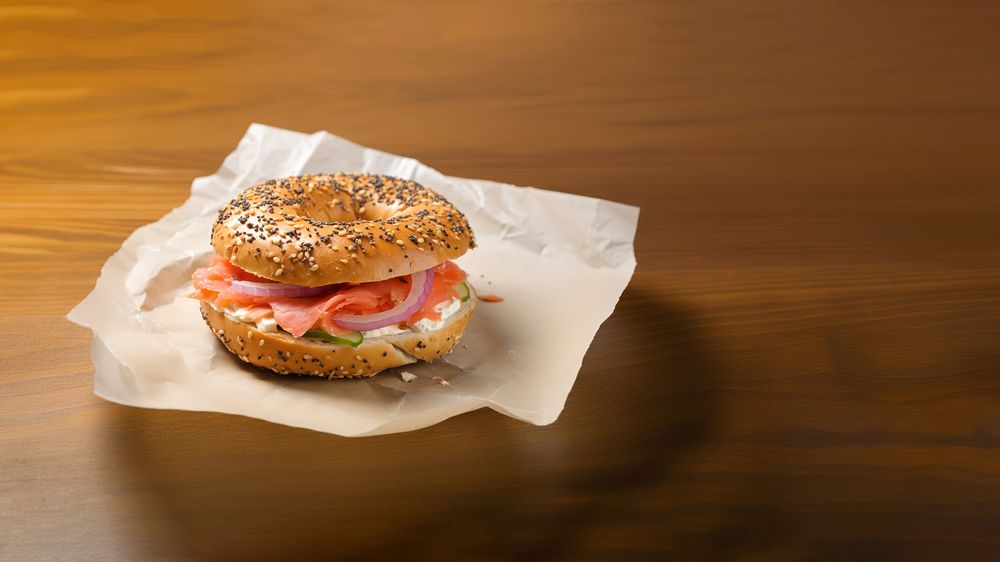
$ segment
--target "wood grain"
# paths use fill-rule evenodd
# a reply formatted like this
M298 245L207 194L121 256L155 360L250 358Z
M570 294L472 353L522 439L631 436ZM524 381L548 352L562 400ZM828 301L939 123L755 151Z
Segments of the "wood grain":
M1000 547L1000 94L999 6L993 2L557 2L309 3L53 3L0 5L0 431L0 559L176 560L367 559L995 560ZM641 206L636 278L595 340L560 421L539 429L481 410L418 432L353 441L232 416L130 409L91 396L90 334L62 318L90 289L103 263L131 231L184 201L193 177L212 173L251 121L308 131L326 129L358 142L420 159L444 172L607 198Z

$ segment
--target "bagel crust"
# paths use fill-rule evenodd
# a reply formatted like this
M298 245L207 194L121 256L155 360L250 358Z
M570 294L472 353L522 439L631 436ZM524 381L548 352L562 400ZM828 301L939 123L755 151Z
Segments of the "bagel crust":
M357 283L377 281L425 270L460 256L475 245L474 236L466 218L443 197L413 181L380 175L339 173L299 176L267 181L251 186L220 211L212 230L212 244L216 251L237 266L258 276L279 282L312 287L337 283Z
M233 320L206 302L200 302L201 314L213 332L229 351L245 362L283 374L315 375L330 378L363 378L372 376L386 369L414 363L418 360L430 361L442 357L451 351L462 337L475 308L476 299L473 291L471 298L439 329L427 332L414 332L366 339L356 348L346 345L332 344L309 338L296 338L284 332L265 332L258 330L254 324Z

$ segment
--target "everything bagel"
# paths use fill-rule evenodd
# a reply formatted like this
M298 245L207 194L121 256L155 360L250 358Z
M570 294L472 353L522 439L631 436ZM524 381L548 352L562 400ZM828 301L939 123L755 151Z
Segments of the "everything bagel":
M441 196L415 182L387 176L363 174L319 174L265 181L249 188L221 210L212 230L212 244L216 251L241 269L272 281L312 287L337 283L354 283L376 281L424 270L459 256L476 245L466 217Z
M475 309L476 293L463 270L451 261L476 245L466 217L441 196L412 181L385 176L362 174L321 174L270 180L251 186L221 209L212 230L212 244L217 253L208 265L193 272L193 298L200 300L201 314L217 338L240 360L283 374L307 374L334 378L367 377L392 367L439 358L453 350Z

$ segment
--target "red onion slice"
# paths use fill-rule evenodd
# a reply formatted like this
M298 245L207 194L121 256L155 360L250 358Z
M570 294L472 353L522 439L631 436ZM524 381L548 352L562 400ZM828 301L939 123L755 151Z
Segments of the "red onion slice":
M309 287L273 282L268 283L237 280L232 280L231 287L234 292L253 297L278 298L289 297L304 297L315 296L333 290L339 286L335 284L316 287Z
M342 314L333 318L334 323L346 329L360 331L368 331L403 322L422 307L429 295L433 286L434 274L432 268L421 272L416 272L411 275L411 284L408 297L391 309L374 314L364 315Z

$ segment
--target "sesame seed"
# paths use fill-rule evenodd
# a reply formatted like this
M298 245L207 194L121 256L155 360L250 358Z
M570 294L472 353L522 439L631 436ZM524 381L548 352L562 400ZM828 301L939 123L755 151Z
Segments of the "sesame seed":
M265 343L265 341L264 339L260 339L258 343L260 347L263 347Z
M305 354L303 357L304 360L309 361L312 359L312 356L308 354Z
M277 276L281 276L284 272L283 268L279 268L279 269L275 271L274 275Z
M312 264L309 269L312 271L315 271L319 269L319 266L315 264Z
M276 263L280 263L281 260L280 259L278 256L276 256L271 259Z
M355 356L356 360L360 360L363 358L359 355L357 355Z
M423 243L425 241L424 238L420 237L417 239L417 243Z
M404 245L404 241L400 239L396 239L395 242L397 245L402 246Z
M345 258L342 258L338 260L340 261L340 262L345 264L349 263L349 260Z

